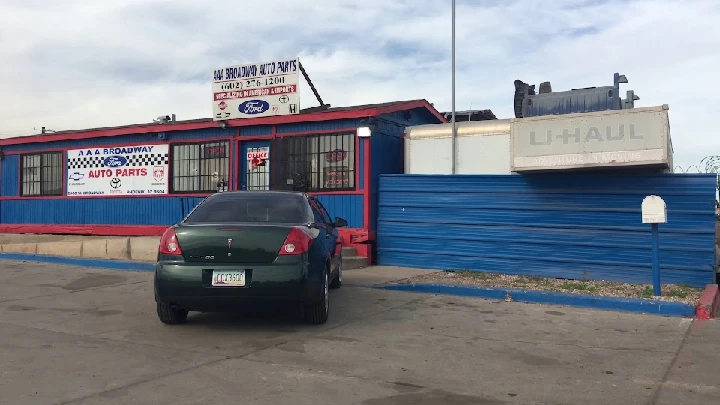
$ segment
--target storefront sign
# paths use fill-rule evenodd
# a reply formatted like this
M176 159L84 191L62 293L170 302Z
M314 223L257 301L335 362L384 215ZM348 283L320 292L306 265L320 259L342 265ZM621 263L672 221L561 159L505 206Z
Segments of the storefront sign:
M66 175L68 196L112 196L135 195L150 195L167 194L169 173L168 160L168 145L139 145L137 146L120 146L97 148L76 149L67 151L67 170Z
M262 147L260 148L255 148L252 150L248 150L247 155L247 160L250 161L254 159L260 159L267 160L269 156L269 148L267 147Z
M330 151L325 153L325 161L328 162L341 162L345 160L347 158L348 154L347 152L341 149L336 149L332 151Z
M269 156L269 147L261 147L259 148L253 148L248 150L247 155L247 159L249 163L249 167L254 169L260 166L266 166L266 163Z
M209 146L203 145L204 147L203 153L204 157L209 159L214 158L223 158L227 156L226 151L226 145L215 145Z
M214 70L212 87L213 97L213 119L217 121L244 118L250 118L294 114L298 114L300 110L299 83L299 58L277 60L269 62L225 67Z
M325 188L346 188L350 186L350 180L351 172L348 167L344 166L338 166L334 167L324 167L324 180Z

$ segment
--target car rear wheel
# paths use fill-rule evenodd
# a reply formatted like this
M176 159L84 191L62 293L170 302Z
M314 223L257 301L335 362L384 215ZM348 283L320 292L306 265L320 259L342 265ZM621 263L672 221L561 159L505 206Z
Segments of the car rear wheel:
M342 261L341 261L338 267L337 275L330 284L330 288L333 289L338 289L341 287L342 283Z
M159 318L162 323L172 325L183 323L187 319L188 311L182 309L172 305L165 303L157 302L157 313Z
M304 310L305 319L307 323L317 325L326 323L329 313L329 271L326 271L324 275L323 282L322 291L320 299L313 303L306 306Z

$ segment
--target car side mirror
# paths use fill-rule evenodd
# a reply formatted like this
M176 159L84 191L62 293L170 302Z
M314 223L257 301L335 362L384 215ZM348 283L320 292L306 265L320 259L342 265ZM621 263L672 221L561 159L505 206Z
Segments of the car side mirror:
M338 217L335 218L334 226L338 228L348 226L348 222L345 219Z

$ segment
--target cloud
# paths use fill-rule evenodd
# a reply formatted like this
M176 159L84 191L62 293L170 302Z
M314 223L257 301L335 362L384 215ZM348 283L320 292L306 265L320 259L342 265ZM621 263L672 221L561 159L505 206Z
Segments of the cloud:
M0 135L21 135L33 132L31 128L73 129L147 122L161 114L177 113L179 120L211 116L210 83L212 69L230 64L299 56L325 101L337 106L418 98L426 98L442 110L450 109L450 2L438 0L330 0L203 3L189 0L63 0L3 0L0 4L0 118ZM626 75L630 82L622 90L634 89L641 98L637 106L669 104L676 164L696 164L703 156L720 153L720 141L713 122L720 100L715 82L720 61L720 27L716 24L720 11L717 1L625 0L484 1L457 0L457 108L491 108L499 118L512 117L513 80L518 79L534 84L550 80L554 90L610 85L615 71ZM307 85L301 85L303 107L318 105Z

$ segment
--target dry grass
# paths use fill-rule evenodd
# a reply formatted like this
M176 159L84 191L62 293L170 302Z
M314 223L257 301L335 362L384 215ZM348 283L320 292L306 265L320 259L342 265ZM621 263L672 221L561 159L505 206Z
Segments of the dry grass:
M404 280L403 283L435 283L509 288L560 292L612 297L635 298L641 298L685 303L695 305L704 290L683 285L662 284L662 297L653 297L653 289L651 284L629 284L614 282L569 280L530 276L518 276L471 271L455 271L451 272L434 272Z

